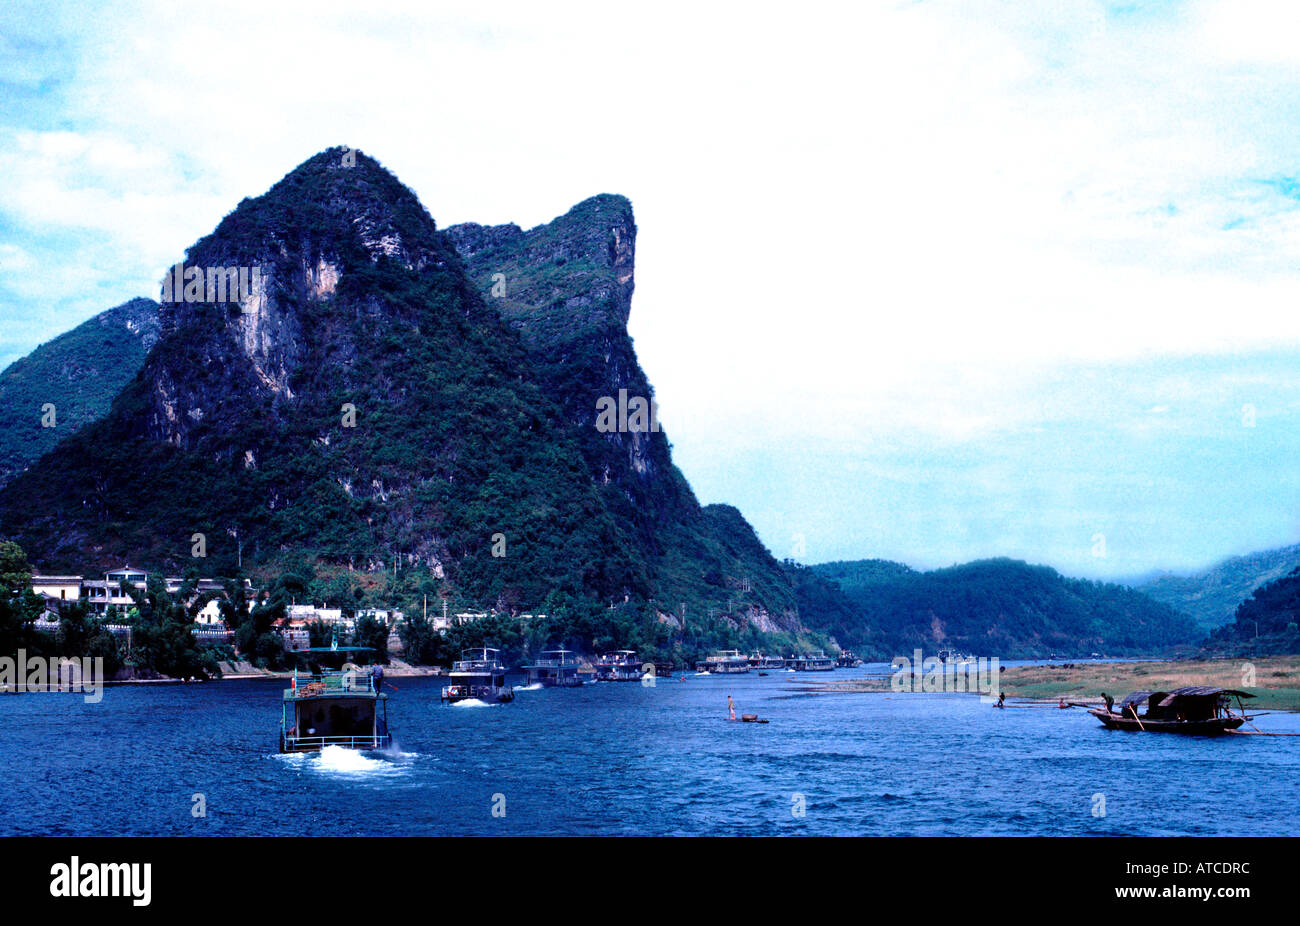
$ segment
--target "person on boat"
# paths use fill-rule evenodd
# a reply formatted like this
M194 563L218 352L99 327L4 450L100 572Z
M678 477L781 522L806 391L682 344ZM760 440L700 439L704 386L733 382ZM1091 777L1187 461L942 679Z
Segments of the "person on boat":
M1113 713L1113 708L1114 698L1103 692L1101 696L1106 705L1107 713Z
M999 695L997 703L997 707L1001 708L1005 708L1005 701L1006 697L1005 692L999 692Z
M728 695L728 702L729 720L734 721L736 720L735 706L731 695Z
M376 664L372 671L375 692L378 694L382 686L383 678L383 670L382 665Z

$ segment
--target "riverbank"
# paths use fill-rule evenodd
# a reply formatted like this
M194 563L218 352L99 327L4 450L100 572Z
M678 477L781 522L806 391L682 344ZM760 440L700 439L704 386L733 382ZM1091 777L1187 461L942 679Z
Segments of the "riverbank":
M1210 685L1246 691L1256 696L1248 705L1250 710L1277 710L1300 711L1300 655L1263 657L1255 659L1212 659L1127 663L1085 663L1004 667L1001 677L1001 688L1011 697L1039 699L1095 700L1103 691L1118 699L1133 690L1164 690L1197 685ZM1253 668L1254 678L1249 677L1249 668Z
M1250 710L1280 710L1300 712L1300 655L1242 659L1212 659L1136 662L1093 662L1002 667L1000 688L1008 697L1032 701L1055 701L1059 699L1100 704L1102 691L1118 699L1135 690L1170 690L1186 686L1209 685L1246 691L1256 696L1248 705ZM788 677L800 692L816 694L855 693L895 694L889 676L851 679ZM1244 684L1250 680L1246 667L1254 667L1254 684Z
M233 662L223 661L219 663L222 672L222 676L209 681L259 679L280 680L289 679L293 671L281 671L260 669L247 662L241 661ZM384 666L385 678L435 677L446 674L446 670L436 666L419 666L406 663L398 659L392 658L390 664ZM188 683L187 679L165 677L161 678L105 680L104 685L115 686L119 685L178 684Z

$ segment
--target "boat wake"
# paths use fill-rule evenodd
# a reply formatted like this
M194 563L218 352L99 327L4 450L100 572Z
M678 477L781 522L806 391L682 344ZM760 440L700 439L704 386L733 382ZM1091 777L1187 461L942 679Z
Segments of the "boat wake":
M389 774L400 771L419 755L398 750L364 751L338 746L326 746L319 753L305 752L275 754L275 758L289 762L299 769L333 774L356 775Z
M366 772L384 769L391 764L381 759L370 757L357 750L336 746L326 746L320 751L317 767L323 771L340 772Z
M453 703L451 706L461 708L488 707L501 706L498 704L492 704L476 698L468 698Z
M544 687L540 682L528 685L517 685L512 689L515 691L531 691L540 690Z
M712 674L706 671L704 672L696 672L693 677L708 677Z

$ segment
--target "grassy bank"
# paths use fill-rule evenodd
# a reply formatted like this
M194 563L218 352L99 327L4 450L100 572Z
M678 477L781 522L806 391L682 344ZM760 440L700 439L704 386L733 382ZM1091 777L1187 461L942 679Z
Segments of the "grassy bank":
M1103 690L1117 699L1135 690L1164 690L1195 685L1211 685L1248 691L1256 696L1249 704L1250 709L1300 711L1300 656L1291 655L1244 659L1193 660L1170 662L1076 664L1068 668L1060 666L1028 666L1003 668L1002 687L1010 697L1038 698L1097 699ZM1243 685L1244 666L1254 666L1254 685Z

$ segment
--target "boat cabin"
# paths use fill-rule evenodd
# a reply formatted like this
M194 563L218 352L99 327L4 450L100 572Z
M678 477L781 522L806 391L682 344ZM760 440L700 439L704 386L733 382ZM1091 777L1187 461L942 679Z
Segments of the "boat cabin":
M596 680L605 681L631 681L638 680L641 676L641 664L634 650L619 650L600 656L595 663Z
M735 649L722 650L707 657L705 661L697 664L697 671L702 671L714 674L731 674L746 673L750 671L751 667L750 659Z
M540 684L546 687L579 687L585 682L579 674L580 666L576 654L564 649L542 651L533 665L524 666L530 684Z
M799 671L832 671L835 667L835 661L820 651L814 654L802 656L793 661L792 667Z

